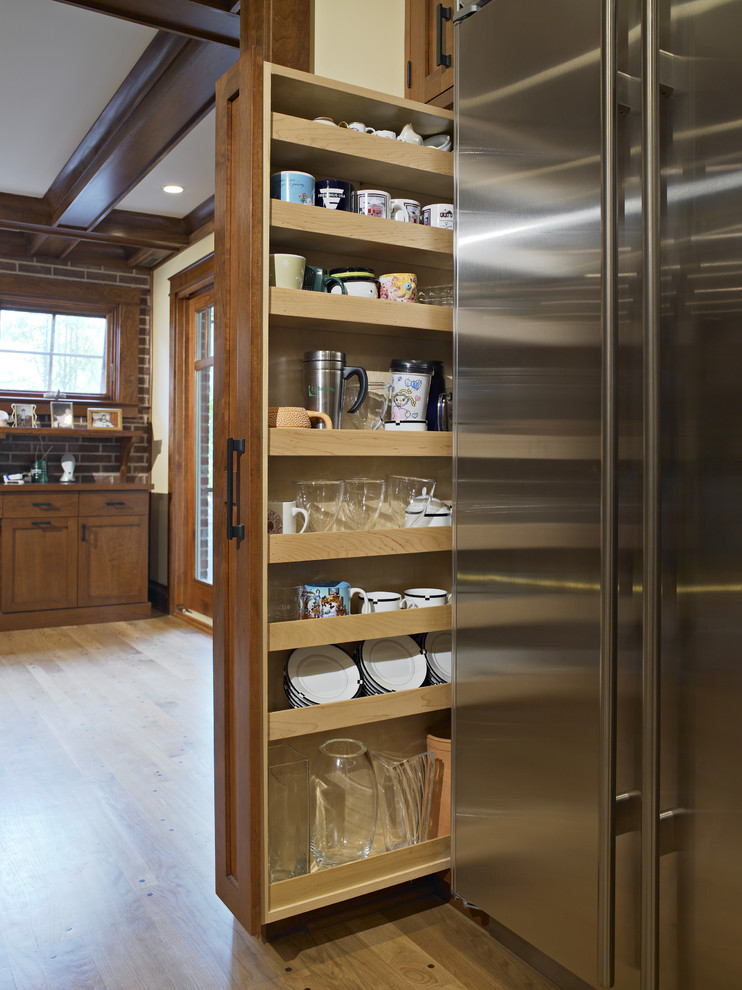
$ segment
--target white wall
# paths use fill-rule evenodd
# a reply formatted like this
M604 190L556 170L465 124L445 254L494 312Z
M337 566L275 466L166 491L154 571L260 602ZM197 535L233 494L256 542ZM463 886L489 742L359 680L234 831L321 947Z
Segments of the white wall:
M150 577L163 585L167 584L168 544L168 456L170 385L170 278L214 251L214 236L210 235L185 250L156 269L153 274L152 303L152 416L153 450L152 481L154 488L152 503L150 549Z
M404 96L404 57L405 3L401 0L314 0L314 70L316 74L396 96Z

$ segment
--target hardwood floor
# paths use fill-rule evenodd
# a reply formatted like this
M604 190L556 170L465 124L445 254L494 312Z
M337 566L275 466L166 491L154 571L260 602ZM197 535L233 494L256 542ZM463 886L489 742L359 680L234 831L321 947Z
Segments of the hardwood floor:
M513 990L538 986L531 973L456 909L432 897L417 904L307 930L266 944L247 935L213 893L213 843L211 637L169 616L150 620L0 633L0 990L376 990Z

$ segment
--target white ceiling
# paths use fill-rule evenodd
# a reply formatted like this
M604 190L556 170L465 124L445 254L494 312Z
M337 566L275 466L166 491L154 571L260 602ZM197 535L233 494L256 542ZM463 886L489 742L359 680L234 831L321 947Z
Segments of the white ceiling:
M94 12L86 11L51 0L0 0L0 134L4 135L0 159L0 192L41 197L45 192L157 32L152 29ZM214 193L214 113L196 127L118 206L123 209L181 217ZM183 185L186 191L178 197L163 193L160 187L169 181Z

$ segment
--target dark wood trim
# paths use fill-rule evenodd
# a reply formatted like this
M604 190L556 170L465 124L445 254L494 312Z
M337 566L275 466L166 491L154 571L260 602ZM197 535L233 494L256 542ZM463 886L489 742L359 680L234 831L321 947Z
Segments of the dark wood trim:
M192 327L190 321L192 300L208 292L213 297L214 275L214 259L213 252L170 278L170 383L168 489L170 493L169 521L168 583L172 609L186 606L209 616L213 610L212 602L207 602L199 596L197 601L192 599L191 577L194 567L190 520L193 510L190 504L194 481L187 445L192 440L194 408L188 383L192 377ZM183 526L183 520L188 520L188 526Z
M195 0L153 0L57 0L73 6L99 12L198 40L240 48L240 26L239 15Z
M168 587L160 582L150 578L148 582L148 597L153 609L162 612L166 614L170 614Z
M79 405L110 403L136 410L139 396L139 324L142 289L89 282L68 281L63 279L0 273L0 304L73 309L81 312L104 311L108 316L111 330L110 357L114 367L109 394L91 400L83 398ZM11 393L2 392L5 397Z
M215 196L210 197L192 210L184 219L185 230L191 240L194 234L201 231L205 227L214 223L214 218Z
M261 50L265 60L309 72L311 66L310 40L311 36L311 0L254 0L241 6L241 51Z
M30 612L20 612L0 614L0 631L84 624L149 618L151 614L151 604L148 602L132 604L91 606L75 608L42 610Z
M86 176L86 182L77 184L73 199L54 212L53 221L57 224L91 229L109 214L118 201L144 177L156 163L190 131L214 106L216 80L234 63L237 54L233 49L188 41L179 54L147 96L130 114L106 149L100 154Z
M134 236L123 233L90 231L12 220L0 216L0 229L24 233L49 235L56 239L71 239L76 242L82 241L95 243L164 250L171 253L180 250L189 243L186 236L176 238L161 239L150 236ZM34 252L39 251L41 244L34 247Z

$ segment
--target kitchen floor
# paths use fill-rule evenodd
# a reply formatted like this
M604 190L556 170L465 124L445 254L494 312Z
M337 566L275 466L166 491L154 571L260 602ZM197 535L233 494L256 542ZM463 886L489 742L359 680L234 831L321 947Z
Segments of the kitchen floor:
M268 944L247 935L214 894L211 637L176 619L164 616L141 621L0 633L0 990L334 990L404 990L411 987L452 990L538 990L545 986L471 920L433 896L352 919L336 912L329 925L318 923Z

